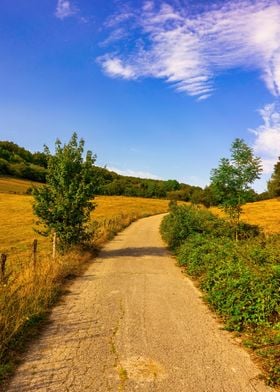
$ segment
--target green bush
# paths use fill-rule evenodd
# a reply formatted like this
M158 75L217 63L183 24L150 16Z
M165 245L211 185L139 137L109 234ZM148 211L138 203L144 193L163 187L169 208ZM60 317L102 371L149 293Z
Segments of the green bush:
M224 259L232 252L235 247L235 242L225 237L219 237L215 238L209 235L199 234L194 234L189 237L180 247L177 252L179 265L186 267L189 274L193 276L200 277L204 275L209 267L210 263L215 265L219 260Z
M237 255L232 255L224 260L220 260L214 264L210 264L203 281L202 287L207 293L207 299L218 311L221 315L226 316L226 324L230 329L241 330L245 327L254 327L267 324L276 320L279 316L280 293L279 288L280 281L276 271L269 269L265 271L252 271L242 258Z
M206 297L208 301L226 320L226 324L229 329L240 330L246 327L264 326L279 321L280 305L280 265L270 252L272 248L271 242L267 246L262 237L249 241L241 241L237 243L233 240L225 237L215 238L207 234L192 234L177 250L178 261L180 265L185 267L189 274L200 279L202 289L207 293Z
M217 217L207 210L191 206L178 206L172 208L171 212L163 220L161 226L161 231L163 238L171 249L175 249L179 246L191 235L195 233L208 234L214 237L228 236L232 236L232 229L229 223Z

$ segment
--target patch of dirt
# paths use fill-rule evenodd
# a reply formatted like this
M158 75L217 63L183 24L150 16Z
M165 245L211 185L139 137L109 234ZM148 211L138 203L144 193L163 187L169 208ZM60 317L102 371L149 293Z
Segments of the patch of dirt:
M127 378L139 382L153 382L156 380L162 380L167 376L163 366L159 363L149 358L139 356L135 356L121 362L121 368L125 370L127 374Z

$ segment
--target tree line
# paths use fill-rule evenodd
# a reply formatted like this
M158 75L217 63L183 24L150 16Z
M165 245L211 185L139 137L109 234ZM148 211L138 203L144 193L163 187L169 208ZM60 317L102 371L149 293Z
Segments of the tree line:
M0 141L0 175L9 175L15 177L21 178L28 179L32 181L45 182L46 178L47 160L46 154L42 152L38 152L32 153L24 148L19 146L13 142L7 141Z
M97 195L117 195L152 198L167 198L171 200L180 200L205 205L206 207L218 205L222 202L222 195L218 195L212 184L203 188L179 182L173 179L169 180L162 180L146 179L120 175L103 167L99 167L93 164L91 168L91 180L94 186L94 193ZM45 183L47 174L48 156L49 152L44 151L40 151L33 153L15 143L8 141L0 141L0 175L6 175ZM273 174L268 184L268 188L265 192L258 194L251 188L246 189L246 201L250 202L262 200L280 196L280 156L278 161L275 165Z
M193 203L201 203L208 206L216 203L209 188L202 189L201 187L180 183L175 179L165 180L146 179L129 176L120 175L103 167L98 167L93 162L90 169L90 173L91 181L94 186L94 195L107 195L111 196L116 195L152 198L166 198L176 200L189 201ZM15 143L8 141L0 141L0 175L5 175L46 183L48 160L50 156L50 151L45 149L43 152L37 152L33 153Z

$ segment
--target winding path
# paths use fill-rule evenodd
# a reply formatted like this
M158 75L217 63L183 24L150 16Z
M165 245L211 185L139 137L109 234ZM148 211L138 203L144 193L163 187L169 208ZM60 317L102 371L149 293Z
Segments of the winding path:
M143 219L133 224L105 246L99 257L92 263L84 275L76 279L70 287L69 292L52 312L50 323L37 341L32 344L9 387L7 392L58 391L78 392L82 391L99 392L119 391L196 392L259 392L272 391L258 377L260 372L252 362L248 354L233 337L230 333L226 332L201 300L201 295L188 278L183 275L166 249L159 235L159 226L162 216L156 216Z

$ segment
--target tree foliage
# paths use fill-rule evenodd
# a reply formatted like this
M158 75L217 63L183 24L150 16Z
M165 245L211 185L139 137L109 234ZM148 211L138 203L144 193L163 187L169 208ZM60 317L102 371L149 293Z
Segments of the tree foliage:
M84 140L78 141L77 133L74 133L68 144L62 145L58 139L55 144L55 154L51 155L49 149L45 146L45 153L48 158L48 164L46 180L46 185L40 187L34 188L33 193L35 200L33 207L35 213L39 218L39 222L43 224L45 229L43 233L47 235L51 232L55 232L59 240L59 245L63 249L75 244L81 243L89 238L89 234L87 228L90 212L94 209L94 205L91 201L94 191L94 183L92 180L92 169L96 158L91 151L87 151L85 159L83 158L84 146Z
M280 195L280 158L279 156L278 161L274 166L274 170L272 174L271 178L268 182L268 191L270 196L273 197L279 197Z
M46 174L47 158L45 154L41 152L32 153L25 149L12 142L6 141L0 141L0 174L4 175L8 175L16 177L30 179L28 180L35 181L44 182Z
M243 140L236 138L232 144L231 149L231 158L222 158L220 161L219 167L211 171L211 186L218 200L220 200L221 206L235 224L239 223L240 216L242 209L242 205L245 204L252 193L250 186L255 180L259 178L262 171L262 168L260 158L254 156L253 151Z

